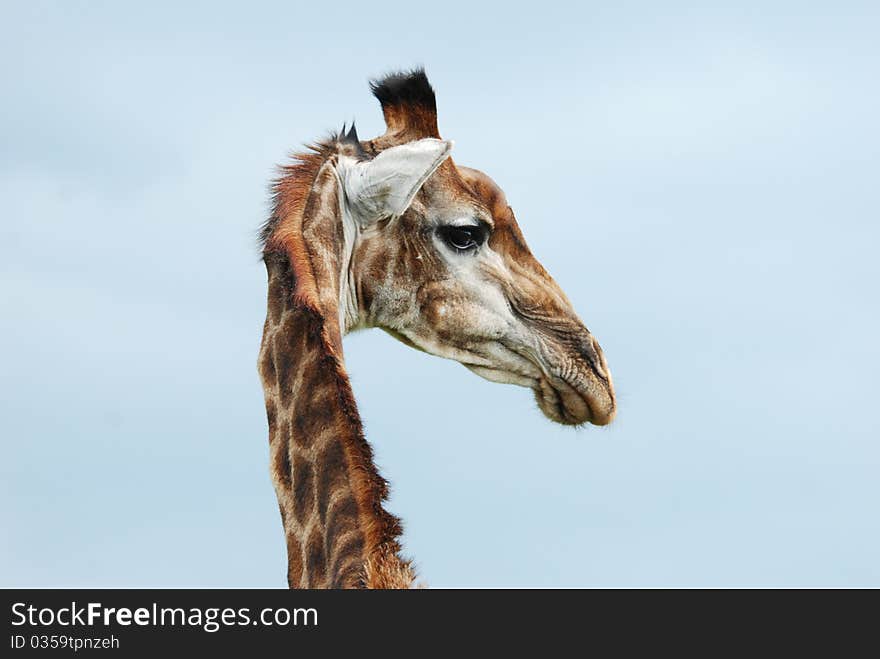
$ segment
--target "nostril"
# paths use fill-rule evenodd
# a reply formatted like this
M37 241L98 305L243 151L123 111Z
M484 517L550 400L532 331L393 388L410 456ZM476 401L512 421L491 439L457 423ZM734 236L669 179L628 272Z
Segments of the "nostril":
M598 341L591 335L590 339L594 350L597 356L597 360L600 364L604 364L604 355L601 347Z
M582 343L580 352L585 361L589 363L593 371L602 379L607 381L608 377L604 365L603 354L600 345L593 335L588 334L586 338Z

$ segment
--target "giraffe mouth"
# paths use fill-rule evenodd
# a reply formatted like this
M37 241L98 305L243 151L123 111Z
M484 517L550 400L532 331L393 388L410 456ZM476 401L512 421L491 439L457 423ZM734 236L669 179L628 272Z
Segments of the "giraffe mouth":
M588 423L600 426L609 424L616 414L616 402L610 374L603 354L598 344L588 332L581 333L581 339L574 350L563 350L557 342L536 343L521 339L486 342L478 347L463 348L455 351L442 351L433 346L421 347L412 337L387 329L388 333L414 348L456 360L474 373L492 382L522 386L532 389L539 408L548 419L561 424L578 426Z
M616 399L610 374L601 348L592 336L587 333L585 341L571 354L546 355L541 364L543 375L533 388L536 400L543 413L551 420L567 425L581 425L587 423L600 426L609 424L616 415Z
M462 362L471 371L492 382L511 384L527 387L533 390L537 404L546 417L557 423L576 426L588 423L600 426L610 424L616 412L616 402L613 386L604 359L599 351L597 363L570 360L573 366L564 370L568 376L556 375L557 370L545 359L538 359L534 352L527 351L531 368L508 369ZM525 351L512 351L522 358L526 357Z
M581 425L588 423L601 426L609 424L614 418L616 411L616 404L613 390L609 381L605 387L596 387L591 383L580 383L576 386L558 377L545 377L540 379L533 389L536 400L541 411L551 420L566 425Z

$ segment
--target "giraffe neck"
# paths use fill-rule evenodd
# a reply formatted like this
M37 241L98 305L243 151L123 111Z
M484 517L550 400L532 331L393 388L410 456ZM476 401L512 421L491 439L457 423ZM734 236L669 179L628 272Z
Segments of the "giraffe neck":
M388 486L376 470L343 363L342 336L351 320L348 278L350 252L354 238L345 226L338 182L331 160L313 164L307 192L297 187L280 196L275 212L282 213L285 231L281 239L269 243L264 258L268 273L268 307L259 365L264 388L269 429L271 473L279 503L288 552L288 580L290 587L408 587L414 581L411 566L398 556L400 523L383 508Z

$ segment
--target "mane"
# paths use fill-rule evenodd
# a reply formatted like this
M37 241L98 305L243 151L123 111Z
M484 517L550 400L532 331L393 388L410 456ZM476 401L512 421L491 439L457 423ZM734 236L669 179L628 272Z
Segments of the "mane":
M291 154L289 163L277 167L277 175L270 185L271 214L259 229L259 245L264 255L282 250L279 231L283 218L301 217L307 197L314 183L319 169L329 155L330 149L329 141L307 145L305 152Z
M306 145L304 152L290 154L290 162L277 167L277 175L270 185L271 212L269 217L260 227L258 233L258 244L263 255L281 250L284 239L284 218L301 218L307 198L322 164L332 155L341 151L363 160L367 155L358 137L354 122L348 130L344 124L341 130L316 143Z

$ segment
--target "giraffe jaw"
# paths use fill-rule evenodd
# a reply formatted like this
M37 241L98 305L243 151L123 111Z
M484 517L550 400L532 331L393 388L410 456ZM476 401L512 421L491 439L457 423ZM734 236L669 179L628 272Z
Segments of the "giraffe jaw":
M616 411L616 404L613 387L609 381L602 381L597 378L578 378L579 382L574 385L559 377L543 375L537 378L500 369L464 363L467 368L476 374L492 382L516 385L531 388L540 409L547 418L557 423L578 426L588 423L600 426L609 424L614 418Z

